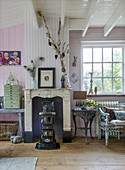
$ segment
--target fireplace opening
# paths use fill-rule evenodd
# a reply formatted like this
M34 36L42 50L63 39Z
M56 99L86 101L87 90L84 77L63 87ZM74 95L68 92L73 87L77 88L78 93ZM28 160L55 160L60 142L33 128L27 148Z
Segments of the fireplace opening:
M46 111L45 108L50 109L54 106L54 107L53 111L56 112L54 128L55 132L55 136L58 137L62 137L63 133L63 99L60 97L49 98L34 97L32 100L32 121L33 138L34 140L40 138L41 132L40 116L39 115L40 112L44 112ZM43 105L45 105L45 103L44 102L47 101L47 98L49 102L50 100L52 101L51 104L52 102L51 108L48 108L51 106L46 102L46 107L44 108ZM48 116L48 122L51 122L51 120Z

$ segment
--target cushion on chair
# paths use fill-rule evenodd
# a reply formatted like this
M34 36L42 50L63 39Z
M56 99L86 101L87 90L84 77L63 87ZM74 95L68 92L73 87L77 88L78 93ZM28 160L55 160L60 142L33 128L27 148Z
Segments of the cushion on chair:
M105 113L109 113L110 114L109 119L110 120L115 120L116 119L113 108L109 108L105 107L106 109Z
M125 120L125 111L114 111L116 119L119 120Z
M125 126L125 120L111 120L110 123L114 125L121 126Z

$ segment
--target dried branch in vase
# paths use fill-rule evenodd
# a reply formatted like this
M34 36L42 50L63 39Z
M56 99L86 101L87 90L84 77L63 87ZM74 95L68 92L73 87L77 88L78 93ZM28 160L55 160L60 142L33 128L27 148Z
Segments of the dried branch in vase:
M59 20L58 33L58 41L56 44L55 42L51 35L49 31L49 29L47 25L45 17L42 15L40 11L36 12L38 13L38 16L42 18L44 26L45 26L46 31L46 35L48 38L48 42L49 46L52 46L56 53L55 55L55 59L59 58L60 59L61 67L61 71L65 73L66 73L66 69L64 61L64 56L65 58L68 53L69 55L69 44L66 45L66 42L63 43L63 46L60 39L61 27L61 20Z
M29 73L32 78L35 79L36 71L36 69L39 65L39 61L43 61L44 59L44 57L40 57L40 58L33 60L35 61L31 60L31 66L27 66L25 65L23 66Z

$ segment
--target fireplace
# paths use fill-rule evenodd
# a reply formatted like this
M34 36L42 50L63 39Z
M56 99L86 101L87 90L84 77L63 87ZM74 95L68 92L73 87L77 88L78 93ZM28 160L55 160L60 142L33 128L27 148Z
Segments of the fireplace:
M37 97L46 98L51 98L58 97L62 98L63 104L63 134L62 136L63 142L71 142L71 108L70 97L71 89L66 88L62 89L58 89L54 88L52 89L26 89L24 90L25 102L25 115L24 126L25 124L24 133L24 142L29 143L33 142L34 137L33 136L33 119L32 114L33 108L33 98Z

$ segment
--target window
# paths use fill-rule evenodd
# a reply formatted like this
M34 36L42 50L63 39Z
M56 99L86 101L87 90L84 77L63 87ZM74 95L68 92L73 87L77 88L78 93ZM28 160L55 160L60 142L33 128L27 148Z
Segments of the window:
M93 90L96 85L97 87L98 92L103 93L114 93L123 92L123 48L121 47L83 47L82 50L82 78L82 90L86 90L89 91L90 85L90 72L93 72Z

